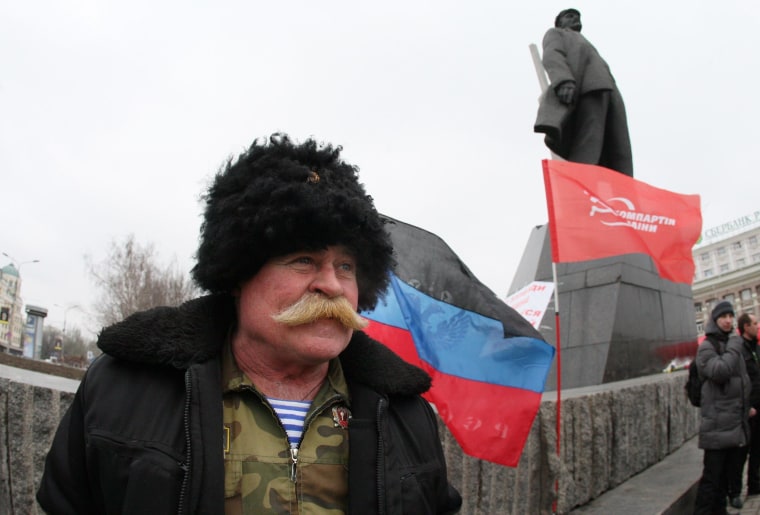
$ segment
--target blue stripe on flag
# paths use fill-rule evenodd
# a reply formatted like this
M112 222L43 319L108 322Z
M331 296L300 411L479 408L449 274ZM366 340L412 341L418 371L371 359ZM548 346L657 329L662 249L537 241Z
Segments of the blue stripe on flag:
M468 379L539 392L543 391L547 371L553 357L553 348L544 341L528 337L515 337L505 338L503 326L500 321L436 300L417 290L392 274L391 283L394 295L388 295L380 310L366 315L370 318L391 325L408 328L412 335L419 355L422 359L441 372ZM406 323L399 326L397 317L401 313Z
M363 312L361 315L378 322L401 329L408 330L403 314L393 292L393 289L389 287L384 298L380 299L375 308L370 312ZM399 280L393 273L390 278Z

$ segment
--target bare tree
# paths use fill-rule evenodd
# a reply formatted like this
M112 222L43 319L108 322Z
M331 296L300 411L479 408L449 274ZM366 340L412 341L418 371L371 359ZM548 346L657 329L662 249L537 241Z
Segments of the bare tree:
M43 337L40 352L40 358L44 360L50 358L53 354L56 343L56 339L61 338L61 330L55 327L49 326L45 326L43 330Z
M54 326L45 326L43 330L43 335L40 352L40 358L44 360L54 356L62 362L64 357L68 360L77 359L85 362L89 350L95 355L100 354L100 350L98 349L94 340L85 338L80 329L76 327L71 328L64 334L62 330Z
M85 257L88 269L93 281L100 290L99 302L94 306L94 311L100 323L105 326L113 324L136 312L159 306L175 306L198 295L198 290L189 277L179 271L175 259L163 269L159 264L153 244L142 246L136 241L134 235L129 235L122 241L112 241L106 259L94 264L89 256Z

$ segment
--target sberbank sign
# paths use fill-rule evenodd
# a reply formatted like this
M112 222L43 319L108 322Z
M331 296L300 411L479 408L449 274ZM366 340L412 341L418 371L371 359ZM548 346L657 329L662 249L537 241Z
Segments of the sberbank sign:
M760 211L756 211L750 215L743 216L718 226L708 229L704 231L703 239L713 239L736 231L758 223L760 222Z

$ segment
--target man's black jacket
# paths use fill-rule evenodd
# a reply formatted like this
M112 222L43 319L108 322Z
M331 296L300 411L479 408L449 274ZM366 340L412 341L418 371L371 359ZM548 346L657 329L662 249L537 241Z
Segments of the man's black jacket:
M222 443L222 397L219 354L235 319L233 299L225 294L199 298L176 308L159 308L136 314L102 332L98 343L105 355L96 360L86 374L71 406L61 422L48 457L37 499L48 514L183 513L223 514L224 473ZM429 404L419 396L430 387L430 377L423 371L402 361L389 349L357 331L340 358L351 396L352 416L349 426L349 512L360 514L398 514L455 513L462 499L449 483L435 416Z

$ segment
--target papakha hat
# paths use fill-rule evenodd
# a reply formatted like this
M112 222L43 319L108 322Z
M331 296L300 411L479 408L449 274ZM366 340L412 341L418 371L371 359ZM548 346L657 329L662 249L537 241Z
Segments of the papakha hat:
M372 200L358 180L358 169L340 159L341 147L318 143L311 139L299 144L293 143L285 134L276 134L265 140L257 140L234 161L230 160L216 176L205 197L206 205L197 254L197 263L192 272L197 285L213 293L233 292L257 273L261 266L271 258L302 250L317 250L332 245L345 245L356 256L359 293L358 310L372 309L389 284L389 273L394 263L392 244Z

